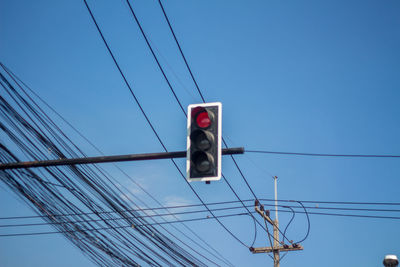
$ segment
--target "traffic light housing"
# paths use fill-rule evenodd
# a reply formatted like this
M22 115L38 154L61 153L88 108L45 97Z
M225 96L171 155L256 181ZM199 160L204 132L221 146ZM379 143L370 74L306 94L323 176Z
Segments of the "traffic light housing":
M212 181L221 179L221 134L222 104L218 102L214 103L194 104L188 106L187 142L187 181Z

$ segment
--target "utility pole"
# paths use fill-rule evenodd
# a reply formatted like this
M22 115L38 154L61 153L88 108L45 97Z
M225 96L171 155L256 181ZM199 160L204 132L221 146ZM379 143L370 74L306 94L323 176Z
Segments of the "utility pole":
M250 250L253 254L260 253L268 253L273 252L274 267L280 267L280 252L289 251L303 250L303 247L299 244L293 243L290 240L291 245L284 244L284 239L281 243L279 240L279 223L278 216L277 193L277 175L274 178L275 203L275 221L270 218L270 210L264 210L264 206L260 204L258 200L255 201L255 211L262 216L264 220L273 226L273 243L272 247L268 247L250 248Z

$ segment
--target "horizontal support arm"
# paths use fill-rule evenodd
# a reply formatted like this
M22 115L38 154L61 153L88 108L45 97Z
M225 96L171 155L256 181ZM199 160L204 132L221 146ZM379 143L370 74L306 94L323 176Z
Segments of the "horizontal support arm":
M255 211L259 214L267 221L272 225L274 226L275 224L270 217L265 214L263 210L262 212L259 207L258 209L257 205L255 208Z
M281 246L274 248L270 247L266 247L252 248L250 250L253 254L260 253L268 253L276 251L282 252L289 251L303 250L303 248L301 245L297 245L296 247L291 246L285 247Z
M84 158L62 159L53 160L39 161L20 162L0 164L0 170L14 169L43 167L56 166L67 165L86 164L103 163L112 162L131 161L152 160L174 158L182 158L186 157L187 151L177 151L175 152L147 153L143 154L136 154L120 155L108 156L90 157ZM238 148L230 148L222 149L222 155L242 154L245 152L243 147Z

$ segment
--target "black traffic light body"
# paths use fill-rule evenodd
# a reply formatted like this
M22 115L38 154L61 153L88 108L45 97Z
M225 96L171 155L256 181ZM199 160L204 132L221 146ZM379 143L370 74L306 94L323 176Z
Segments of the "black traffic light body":
M197 104L188 105L188 117L187 152L187 181L213 181L221 179L221 134L222 104L218 102L213 103Z

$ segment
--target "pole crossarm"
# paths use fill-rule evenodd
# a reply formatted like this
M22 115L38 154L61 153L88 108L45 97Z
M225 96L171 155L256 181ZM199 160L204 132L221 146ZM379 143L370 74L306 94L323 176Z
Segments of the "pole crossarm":
M260 208L256 206L255 207L255 211L259 214L267 221L272 225L274 226L275 224L270 217L266 214L265 213L264 211L260 210Z
M101 163L114 162L131 161L152 160L174 158L183 158L187 156L187 151L177 151L175 152L147 153L143 154L132 154L124 155L104 156L94 157L78 158L74 158L68 159L68 158L52 160L40 161L19 162L9 163L0 164L0 170L43 167L67 165L88 164ZM222 155L243 154L245 149L242 146L237 148L230 148L222 149Z
M278 252L293 251L302 250L304 249L303 246L299 245L294 246L292 245L288 246L280 246L275 248L270 247L266 247L252 248L250 250L253 254L260 253L266 253L275 252L280 251Z

